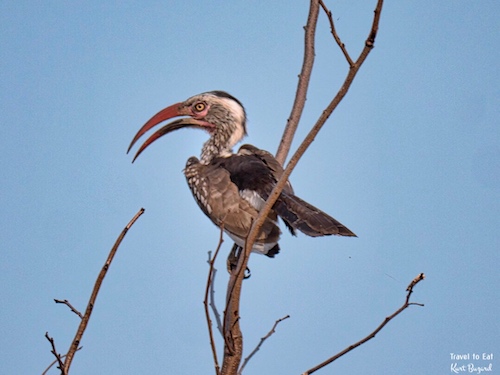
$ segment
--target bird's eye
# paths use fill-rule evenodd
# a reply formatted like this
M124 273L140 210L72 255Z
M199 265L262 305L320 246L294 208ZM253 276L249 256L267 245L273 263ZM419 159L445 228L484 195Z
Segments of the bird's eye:
M201 112L206 109L206 104L202 102L197 102L199 103L194 104L193 109L197 112Z

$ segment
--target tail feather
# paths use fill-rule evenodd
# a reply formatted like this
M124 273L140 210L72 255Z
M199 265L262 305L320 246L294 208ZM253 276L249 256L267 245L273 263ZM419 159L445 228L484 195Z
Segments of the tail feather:
M331 235L352 236L356 236L351 230L327 214L296 196L291 194L282 193L272 209L283 219L288 226L299 230L305 234L313 237Z

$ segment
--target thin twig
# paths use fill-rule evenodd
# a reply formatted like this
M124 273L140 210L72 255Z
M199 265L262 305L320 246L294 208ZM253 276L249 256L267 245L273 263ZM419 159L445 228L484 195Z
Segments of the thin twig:
M285 316L275 321L274 325L271 329L265 336L260 339L260 341L256 347L250 354L249 356L244 359L243 363L238 372L238 375L241 375L245 366L253 356L260 348L265 341L271 336L275 333L275 330L278 324L282 321L286 319L290 318L290 314Z
M317 0L311 0L310 5L309 13L306 25L304 28L305 32L303 64L299 76L298 84L293 106L276 154L276 160L283 165L288 154L305 105L307 93L315 56L315 38L316 28L319 11L319 6Z
M75 353L79 345L81 339L86 329L98 294L104 278L119 247L124 237L130 228L135 222L144 212L144 208L141 208L134 216L120 234L110 252L106 261L97 278L84 315L78 328L75 336L66 355L66 358L64 362L64 374L68 374Z
M67 305L70 309L73 312L77 315L82 319L83 319L83 315L79 311L74 308L68 300L62 300L54 299L55 302L58 303Z
M319 3L326 14L328 18L330 24L331 32L336 42L340 48L349 65L349 66L353 66L354 64L346 48L344 43L341 40L337 32L336 31L332 15L332 13L326 6L322 0L319 0Z
M58 363L58 359L55 359L42 373L41 375L46 375L50 369L51 369L54 364ZM82 349L83 347L84 346L80 346L77 350L78 351ZM59 357L62 359L66 357L66 355L63 355Z
M224 226L225 225L221 224L220 229L220 235L218 244L214 254L213 258L211 258L211 252L209 252L209 257L208 261L209 265L209 271L206 286L204 298L204 307L207 324L209 333L209 337L212 351L216 375L220 375L220 366L218 362L218 358L217 353L213 332L212 325L212 321L210 317L209 306L209 302L208 302L210 291L214 292L213 291L213 284L215 277L216 270L214 264L218 254L223 242L223 234ZM220 317L215 309L214 311L217 321L218 327L220 327ZM215 308L215 303L214 302L213 308Z
M216 323L217 328L222 337L223 335L221 316L219 312L215 303L215 292L214 288L217 271L216 267L215 269L214 267L210 288L210 302L209 304L215 317Z
M64 363L63 363L61 355L58 353L57 352L55 345L54 339L48 335L48 332L46 332L45 336L50 343L52 348L51 353L55 356L56 360L54 361L58 363L58 367L61 371L61 375L65 375L68 373L67 372L64 367Z
M383 322L371 333L367 336L359 341L321 363L320 364L305 372L301 375L309 375L331 363L337 359L342 356L373 338L374 338L377 333L383 329L386 324L394 318L411 305L424 306L424 304L412 302L408 302L413 291L414 286L418 284L422 280L426 277L422 272L410 284L407 289L408 292L405 301L403 305L391 315L385 318Z

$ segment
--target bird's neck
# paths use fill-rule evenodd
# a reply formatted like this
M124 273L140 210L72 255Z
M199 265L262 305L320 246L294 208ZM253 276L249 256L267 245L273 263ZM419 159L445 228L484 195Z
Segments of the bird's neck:
M216 137L212 136L203 146L201 154L200 161L203 164L208 164L214 159L218 157L228 157L233 154L232 148L228 143L221 140Z

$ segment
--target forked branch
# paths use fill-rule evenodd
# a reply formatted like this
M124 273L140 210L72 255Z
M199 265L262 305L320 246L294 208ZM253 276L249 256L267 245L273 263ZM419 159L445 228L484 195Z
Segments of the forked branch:
M271 209L284 187L291 173L304 153L315 138L329 117L347 93L356 75L369 53L373 49L383 4L383 0L378 0L371 28L363 49L357 59L353 64L349 56L349 71L340 89L314 125L289 162L282 176L270 194L265 204L253 224L246 240L244 250L239 258L238 265L231 275L229 281L224 326L228 329L224 331L225 345L224 358L221 375L236 374L242 357L243 341L242 335L239 325L239 307L241 291L241 287L251 250L259 232ZM302 70L306 75L300 77L297 96L292 110L292 114L297 111L299 117L290 116L297 124L305 102L310 73L314 59L314 36L319 8L319 0L311 0L310 11L306 28L306 49ZM286 157L292 141L296 126L287 126L278 151L278 159L281 163ZM341 49L345 49L340 43Z
M300 159L313 141L327 120L347 93L356 75L369 53L373 48L378 28L383 2L383 0L378 0L374 15L373 23L364 47L355 63L350 67L347 75L341 87L330 103L323 112L295 153L286 167L282 176L270 194L268 199L253 224L245 245L245 253L247 256L242 259L246 261L257 236L259 230L284 187L291 173ZM245 262L242 266L247 267Z

